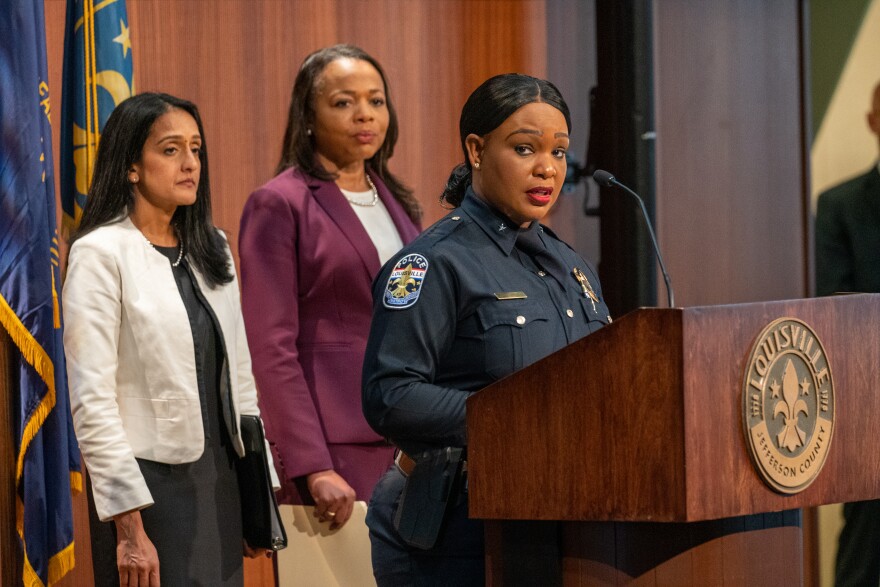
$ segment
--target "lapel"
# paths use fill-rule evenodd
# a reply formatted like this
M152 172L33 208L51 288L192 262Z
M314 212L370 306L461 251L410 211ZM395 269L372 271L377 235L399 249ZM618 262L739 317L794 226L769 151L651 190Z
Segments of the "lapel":
M370 281L378 274L380 267L378 253L369 236L355 213L335 182L320 180L304 174L307 183L315 199L347 239L361 260Z
M399 234L404 245L409 244L419 233L418 228L409 217L404 209L397 201L388 189L382 180L370 169L367 171L378 191L379 196L386 208Z

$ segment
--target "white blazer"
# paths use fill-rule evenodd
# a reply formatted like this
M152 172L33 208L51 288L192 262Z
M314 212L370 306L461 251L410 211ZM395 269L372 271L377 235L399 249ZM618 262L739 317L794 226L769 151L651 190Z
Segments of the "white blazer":
M152 505L153 500L134 457L170 464L192 463L202 455L205 441L195 362L193 337L188 316L167 258L151 246L127 217L94 230L74 243L70 250L66 281L63 288L64 338L73 420L77 438L92 484L97 514L103 522L120 513ZM218 320L226 350L222 384L225 390L228 369L235 429L231 442L240 457L245 450L237 433L239 414L260 415L241 310L238 280L210 289L199 272L193 268L197 284ZM273 484L278 485L274 469L271 465Z

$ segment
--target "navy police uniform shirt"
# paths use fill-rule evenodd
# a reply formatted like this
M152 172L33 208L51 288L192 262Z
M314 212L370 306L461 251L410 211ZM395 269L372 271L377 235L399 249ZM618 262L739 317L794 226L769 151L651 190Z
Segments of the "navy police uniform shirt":
M505 376L527 366L609 323L611 319L602 298L597 274L590 264L536 221L526 230L536 230L548 251L567 269L567 275L552 277L515 245L520 229L469 191L460 207L452 211L386 263L373 285L374 314L364 362L363 406L366 419L374 429L411 454L430 448L466 445L465 401L472 393Z

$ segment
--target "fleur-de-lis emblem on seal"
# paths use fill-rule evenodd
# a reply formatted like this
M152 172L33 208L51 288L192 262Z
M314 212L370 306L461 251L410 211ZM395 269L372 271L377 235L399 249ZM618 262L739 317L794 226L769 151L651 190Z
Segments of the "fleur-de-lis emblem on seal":
M774 419L782 413L784 426L777 436L777 442L780 447L784 447L790 452L803 445L806 437L805 433L798 425L799 414L809 415L807 403L799 397L800 387L795 367L789 358L784 371L782 385L782 399L776 402L773 413ZM773 385L778 387L777 382Z
M412 276L413 272L412 264L409 264L402 272L399 277L391 282L394 288L391 294L395 297L404 297L409 293L408 286L415 285L416 283Z
M818 335L807 323L796 318L784 317L774 320L764 328L754 341L744 372L742 400L744 427L750 455L758 473L771 488L781 493L791 494L800 492L812 483L822 468L828 455L834 428L835 400L831 368Z

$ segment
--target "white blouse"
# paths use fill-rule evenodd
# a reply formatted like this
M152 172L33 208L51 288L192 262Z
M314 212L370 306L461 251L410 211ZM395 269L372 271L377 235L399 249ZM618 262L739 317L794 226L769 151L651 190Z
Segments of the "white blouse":
M343 189L341 190L361 222L378 252L380 262L382 266L403 247L403 242L391 217L380 198L374 206L365 206L352 203L353 200L357 202L370 202L373 197L373 191L354 192Z

